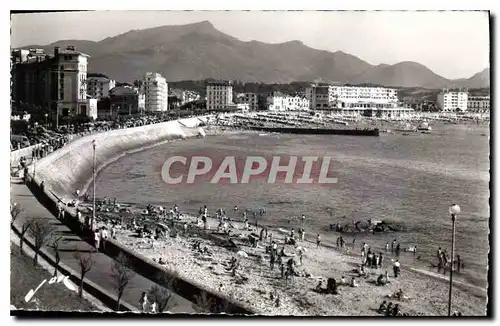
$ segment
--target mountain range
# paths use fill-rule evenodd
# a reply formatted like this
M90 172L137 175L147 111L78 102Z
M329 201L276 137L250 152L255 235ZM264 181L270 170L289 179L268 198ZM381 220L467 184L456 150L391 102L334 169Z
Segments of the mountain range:
M120 81L131 82L142 77L146 71L160 72L168 81L215 79L239 80L244 82L287 83L294 81L311 81L318 80L354 84L366 83L398 87L419 87L433 89L457 87L481 88L490 86L490 72L488 68L469 78L450 80L438 75L425 66L416 62L405 61L392 65L383 64L372 65L353 55L340 51L332 52L310 48L299 41L293 41L277 44L270 44L257 41L245 42L219 31L208 21L176 26L164 26L140 30L134 30L97 42L85 40L62 40L45 46L31 45L22 48L41 48L51 54L55 45L64 48L69 45L75 46L77 50L90 55L89 72L103 73Z

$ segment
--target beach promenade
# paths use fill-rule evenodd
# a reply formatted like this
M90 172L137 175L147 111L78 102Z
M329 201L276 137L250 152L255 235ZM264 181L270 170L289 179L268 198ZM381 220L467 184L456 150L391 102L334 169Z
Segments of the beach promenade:
M62 262L74 270L79 272L79 265L74 255L77 250L84 252L93 252L92 257L95 262L93 267L85 277L110 293L116 295L111 274L111 268L113 264L113 259L100 252L94 252L94 248L79 237L66 226L58 220L42 205L23 182L21 178L12 177L11 180L11 203L17 203L22 209L22 211L14 223L17 229L21 229L22 225L30 218L42 218L55 227L57 233L63 236L60 242L59 254ZM149 290L154 283L147 279L135 273L125 291L122 300L135 307L140 311L140 306L139 302L142 292ZM173 294L169 306L169 311L175 313L189 313L194 312L191 303L178 295ZM43 247L51 254L55 255L54 250L48 246ZM30 290L26 288L26 293ZM10 276L15 278L15 275Z

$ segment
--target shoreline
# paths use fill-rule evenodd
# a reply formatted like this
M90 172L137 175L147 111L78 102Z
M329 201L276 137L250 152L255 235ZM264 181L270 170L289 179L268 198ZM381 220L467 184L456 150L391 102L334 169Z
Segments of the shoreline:
M317 249L314 243L308 239L298 244L307 250L304 255L304 266L298 266L297 271L310 273L312 277L296 277L286 285L284 280L280 279L278 269L270 270L269 263L269 256L264 253L263 243L256 248L251 248L242 241L252 231L243 231L243 222L231 222L237 228L232 230L240 236L230 237L248 254L248 258L241 258L242 263L241 268L236 277L227 274L224 263L232 257L238 257L235 252L222 247L209 239L217 222L214 218L207 218L211 230L204 236L202 226L195 226L196 217L187 214L181 221L189 223L189 236L183 235L182 228L176 227L181 234L175 238L168 237L164 240L154 240L132 237L133 231L117 229L117 241L148 259L158 259L162 257L169 264L165 265L189 279L196 279L215 292L222 292L240 302L250 305L260 314L279 315L377 315L375 311L383 300L391 301L384 296L394 293L401 288L411 299L405 302L392 301L400 304L402 311L414 315L445 315L447 304L447 281L403 266L401 276L396 279L392 278L392 264L387 256L385 260L386 267L382 269L365 269L373 274L367 279L358 278L359 288L341 287L339 295L329 296L311 291L321 278L326 286L326 277L333 277L338 281L343 274L349 282L352 275L351 270L360 263L360 255L351 253L347 255L324 245ZM485 315L486 301L484 290L473 289L454 281L454 309L461 311L466 315ZM377 286L371 283L381 272L389 271L391 283L385 286ZM212 256L202 255L191 249L192 241L201 241L201 247L207 247ZM281 305L278 309L270 302L269 295L274 291L280 294ZM282 247L283 237L277 229L272 229L274 239L278 241L278 248ZM293 246L285 245L285 252L298 261ZM259 262L259 256L265 257L263 266ZM239 280L247 278L247 283L237 284ZM431 291L431 296L420 296L427 291ZM481 313L481 306L485 307ZM265 293L260 292L265 289Z

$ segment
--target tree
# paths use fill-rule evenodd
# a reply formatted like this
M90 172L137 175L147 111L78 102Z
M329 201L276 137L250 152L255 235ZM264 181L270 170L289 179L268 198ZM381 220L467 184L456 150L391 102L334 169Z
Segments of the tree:
M25 221L23 225L22 226L20 236L20 252L22 253L23 244L24 242L24 238L26 233L30 228L31 222L32 224L32 219Z
M202 290L200 294L195 296L195 303L192 307L198 312L203 312L207 313L212 311L215 305L215 303L213 299L208 297L207 292Z
M159 276L159 282L162 286L156 284L152 286L148 292L148 298L150 298L152 302L156 302L157 306L157 311L161 313L166 309L171 298L173 293L172 291L175 285L178 276L174 273L171 277L167 277L165 273L161 273Z
M38 218L36 219L32 219L29 229L30 235L34 238L35 244L34 243L35 249L35 254L33 260L33 264L36 265L39 252L42 247L49 241L54 229L52 225L48 224L48 222Z
M134 274L128 267L128 261L124 254L120 253L114 263L112 267L111 275L114 281L114 286L117 292L117 310L121 309L120 308L120 301L125 289L129 282L132 278Z
M59 265L60 260L59 249L60 240L62 239L62 236L59 236L53 240L51 247L54 249L55 253L55 263L54 276L57 276L57 273Z
M22 211L21 207L16 203L12 204L10 209L11 219L11 226L13 225L15 221Z
M91 254L90 253L86 254L84 254L78 250L77 250L74 255L77 260L79 264L80 270L81 276L80 274L79 294L80 298L82 297L83 289L83 284L86 273L88 273L92 268L95 262L92 258Z

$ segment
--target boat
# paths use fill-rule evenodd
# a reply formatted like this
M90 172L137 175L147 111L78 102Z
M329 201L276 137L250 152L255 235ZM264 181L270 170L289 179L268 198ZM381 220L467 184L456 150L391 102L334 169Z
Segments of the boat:
M427 125L429 124L425 122L422 122L417 128L418 131L425 131L430 132L432 130L431 126Z
M416 128L409 123L408 123L402 128L398 129L394 129L394 131L407 133L410 132L415 132L416 130Z

